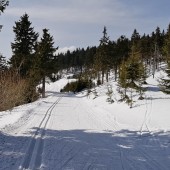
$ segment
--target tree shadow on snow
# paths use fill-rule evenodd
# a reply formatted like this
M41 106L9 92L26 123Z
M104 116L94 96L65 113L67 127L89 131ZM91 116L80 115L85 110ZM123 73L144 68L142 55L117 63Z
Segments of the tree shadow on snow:
M161 132L157 133L151 134L147 132L139 133L135 131L121 130L123 131L104 131L98 132L94 130L62 130L60 131L47 129L47 130L35 128L30 133L33 137L36 132L37 133L42 132L43 136L43 140L39 144L38 154L37 157L41 157L40 164L43 162L43 165L41 169L54 170L124 170L138 170L136 169L144 170L148 170L152 169L157 170L166 170L170 169L170 132L164 133ZM6 169L13 170L18 169L19 165L21 165L24 159L29 159L25 157L29 154L31 158L34 153L34 149L36 145L36 142L32 136L11 136L6 134L0 133L0 169ZM33 146L33 141L35 141Z
M59 96L66 97L78 98L82 98L86 96L88 95L84 92L85 93L81 92L77 93L69 92L58 92L50 91L46 91L46 97L52 96L61 97ZM77 95L82 94L79 96Z
M152 85L148 85L147 90L149 91L156 92L160 91L160 88L158 86Z

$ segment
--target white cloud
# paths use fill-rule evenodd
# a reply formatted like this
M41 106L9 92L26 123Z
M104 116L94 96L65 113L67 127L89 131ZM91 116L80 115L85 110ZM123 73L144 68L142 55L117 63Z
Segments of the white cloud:
M29 14L32 18L42 20L48 20L54 22L66 22L87 23L98 23L111 21L115 18L120 18L127 17L127 11L124 7L119 1L115 0L114 0L114 4L111 0L85 0L87 1L80 0L76 1L74 0L70 0L67 5L62 5L57 3L57 0L55 3L54 1L50 3L50 1L48 6L44 6L43 4L39 4L39 6L35 5L29 6L24 8L22 7L13 7L6 10L6 15L14 16L18 16L19 17L25 13L25 12Z
M71 52L72 52L77 49L76 48L75 46L69 46L71 47L67 47L59 48L56 52L56 54L64 53L64 54L69 50Z

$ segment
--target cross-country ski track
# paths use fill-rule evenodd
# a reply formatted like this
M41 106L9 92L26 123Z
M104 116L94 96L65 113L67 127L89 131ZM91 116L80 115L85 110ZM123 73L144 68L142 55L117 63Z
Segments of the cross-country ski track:
M152 87L155 85L151 82L149 83L150 91L146 92L145 96L145 100L139 102L131 109L125 104L118 103L110 104L106 103L105 88L100 86L97 90L100 92L100 97L96 98L86 96L86 92L77 94L67 93L59 93L54 90L48 91L46 98L40 99L34 103L21 106L15 108L9 112L0 112L0 122L5 121L8 123L0 124L0 170L89 170L170 170L170 122L170 117L167 110L170 110L170 106L168 104L170 99L161 92L154 91ZM16 118L15 122L12 118Z

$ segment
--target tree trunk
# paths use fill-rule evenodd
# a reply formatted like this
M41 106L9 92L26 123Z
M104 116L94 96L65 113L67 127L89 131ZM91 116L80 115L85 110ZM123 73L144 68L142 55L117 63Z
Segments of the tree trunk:
M45 98L45 75L42 80L42 98Z
M109 71L107 71L106 76L106 80L108 83L109 79Z
M117 77L118 71L117 64L114 69L115 77L115 81L117 81Z
M102 85L104 82L104 71L102 69Z

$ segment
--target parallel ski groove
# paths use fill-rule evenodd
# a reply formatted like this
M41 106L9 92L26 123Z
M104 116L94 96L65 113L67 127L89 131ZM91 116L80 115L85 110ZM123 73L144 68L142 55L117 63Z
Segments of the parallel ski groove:
M45 136L45 130L52 113L52 112L55 107L59 102L61 100L62 96L60 96L48 109L45 114L45 115L39 125L31 140L30 144L27 151L22 164L19 168L21 170L25 170L30 168L33 169L38 169L41 164L42 155L44 142L43 139L44 134Z

